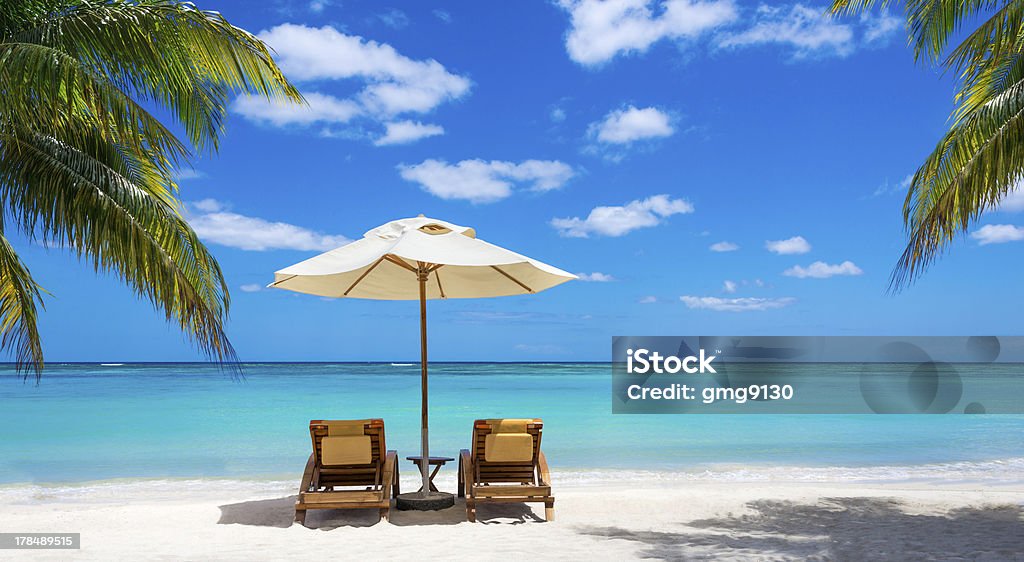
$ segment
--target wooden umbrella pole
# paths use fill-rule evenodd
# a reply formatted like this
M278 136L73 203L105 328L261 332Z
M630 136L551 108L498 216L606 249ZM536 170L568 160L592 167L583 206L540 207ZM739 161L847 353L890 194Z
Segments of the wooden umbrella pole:
M426 267L421 262L417 272L419 284L420 312L421 358L421 460L422 485L421 495L425 497L429 492L429 455L428 432L428 377L426 303L426 285L429 273Z

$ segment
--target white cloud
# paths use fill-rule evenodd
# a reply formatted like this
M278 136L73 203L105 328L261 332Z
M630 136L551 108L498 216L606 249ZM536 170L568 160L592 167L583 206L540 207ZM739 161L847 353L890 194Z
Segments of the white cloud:
M876 197L892 193L906 193L913 179L914 174L909 174L900 181L894 184L891 184L888 179L872 193L872 197Z
M532 191L547 191L560 188L575 175L575 171L568 165L559 161L527 160L518 164L505 161L464 160L453 165L441 160L428 159L417 165L398 165L401 177L409 181L416 182L426 191L443 199L460 199L478 203L488 203L498 201L511 195L514 187L519 186Z
M643 53L653 44L664 39L694 39L736 18L736 9L731 0L667 0L663 2L644 0L560 0L559 5L570 14L571 26L565 38L566 49L571 59L582 65L597 65L607 62L621 53Z
M407 120L405 121L390 122L385 124L386 130L384 135L376 140L374 144L378 146L402 144L407 144L420 139L444 134L444 128L438 125L428 124Z
M737 289L737 284L730 280L725 280L723 284L723 292L730 294L735 293Z
M656 226L671 215L692 213L695 209L688 201L681 199L671 199L668 195L660 194L641 200L634 200L622 206L602 206L594 208L584 220L578 217L552 219L551 224L559 231L562 236L587 238L592 234L615 237L624 235L636 229Z
M891 35L902 28L902 19L883 12L879 14L863 14L857 23L845 23L841 20L830 16L824 8L797 3L787 6L771 6L763 4L757 8L749 26L740 31L725 33L718 38L717 45L722 48L737 48L771 44L786 46L792 49L795 58L830 55L842 57L848 56L860 47L870 47L885 44Z
M313 0L309 3L308 7L311 12L319 14L328 6L329 6L333 3L329 0Z
M653 296L644 296L637 302L640 304L653 304L658 302L658 301L657 297Z
M611 282L616 280L612 275L599 272L595 272L591 273L576 273L580 281L589 282Z
M709 246L709 250L716 252L729 252L734 251L739 249L738 245L734 243L726 241L720 241Z
M384 24L394 29L401 29L407 26L410 22L408 15L404 12L398 9L391 9L388 11L377 15L376 17Z
M349 243L349 239L343 236L322 234L308 229L287 223L270 221L260 218L247 216L229 211L223 204L212 199L206 199L189 205L186 211L186 218L199 237L209 242L248 251L261 251L282 249L306 251L324 251Z
M591 137L602 143L617 144L627 144L640 140L669 137L675 132L668 114L654 107L640 108L631 105L623 109L614 110L607 114L602 121L590 125L588 132Z
M265 286L258 284L245 284L238 287L244 292L251 293L255 292L259 292L263 290Z
M191 203L191 207L199 211L210 213L219 211L224 208L220 202L211 198L196 201Z
M787 7L762 5L757 9L753 25L742 31L725 35L718 41L721 47L743 47L770 43L787 45L793 48L798 56L805 56L812 53L824 51L833 53L839 56L846 56L854 50L854 33L852 27L827 16L824 9L808 7L801 4L796 4Z
M705 309L719 311L741 312L746 311L759 311L782 308L795 303L796 299L791 297L773 298L762 298L748 297L730 298L686 296L681 296L680 300L690 309Z
M863 271L851 261L845 261L840 264L828 264L822 261L817 261L806 267L798 266L794 266L784 271L783 275L800 278L827 278L835 276L857 276L863 274Z
M802 254L809 252L812 246L801 236L796 236L788 239L772 241L766 241L765 246L770 252L781 255Z
M1012 213L1017 212L1024 211L1024 183L1018 182L1015 186L1006 193L1001 199L999 205L992 210L999 212L1008 212Z
M294 125L307 126L313 123L343 123L359 117L374 121L390 121L397 115L408 113L426 113L446 102L458 99L468 93L471 83L468 78L451 73L435 59L417 60L402 55L390 45L358 36L345 34L329 26L317 28L294 24L282 24L260 33L259 37L275 49L278 64L288 77L300 83L353 80L363 87L354 96L344 99L317 91L303 92L310 107L274 102L251 96L242 96L235 101L232 109L251 120L278 126Z
M891 36L896 32L904 28L905 23L905 19L900 17L891 15L886 11L882 11L880 14L876 15L866 12L861 15L860 21L864 27L863 38L864 42L868 44L879 43L886 43Z
M307 126L316 123L347 123L364 112L359 104L353 101L315 92L304 93L306 106L280 100L271 100L253 95L243 95L236 99L232 105L233 111L254 122L281 127L292 125Z
M562 108L556 107L550 111L549 117L551 121L556 123L564 121L566 117L566 112Z
M206 173L192 168L184 168L178 169L173 173L174 180L179 182L197 179L201 179L206 177Z
M999 224L995 225L986 225L975 231L970 234L971 238L978 241L980 245L996 244L1024 240L1024 227L1020 227L1006 224Z
M438 9L434 9L432 13L436 17L440 20L445 23L451 23L452 17L450 13L444 10Z

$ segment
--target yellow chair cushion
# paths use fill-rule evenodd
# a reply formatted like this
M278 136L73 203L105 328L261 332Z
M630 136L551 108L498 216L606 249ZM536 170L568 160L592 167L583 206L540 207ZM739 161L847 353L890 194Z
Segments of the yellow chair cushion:
M370 435L351 436L332 436L324 437L321 441L321 461L324 466L339 466L344 465L367 464L372 463L372 447Z
M526 433L528 424L533 423L535 419L488 419L487 422L491 427L491 433Z
M492 433L485 436L484 460L488 462L529 462L533 460L533 436L528 433Z
M324 422L328 429L328 436L359 436L364 435L365 427L369 420L333 420Z

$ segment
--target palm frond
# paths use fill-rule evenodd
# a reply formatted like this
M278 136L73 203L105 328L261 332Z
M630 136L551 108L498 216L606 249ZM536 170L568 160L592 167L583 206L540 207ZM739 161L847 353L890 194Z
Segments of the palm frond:
M891 0L834 0L829 11L834 15L839 16L843 16L871 10L875 8L887 8L895 3Z
M1008 0L911 0L906 3L906 15L916 59L924 59L932 62L940 60L948 45L951 37L961 30L962 24L979 14L998 9Z
M215 359L237 368L234 351L222 328L231 301L220 267L183 218L172 173L191 158L191 147L216 151L231 97L239 92L302 103L302 97L274 63L269 48L253 35L232 25L218 13L199 10L189 3L172 0L5 0L0 16L0 235L6 223L30 238L67 247L100 271L113 272L195 340L200 348ZM2 347L15 347L19 361L42 367L42 357L35 328L35 306L40 291L16 255L0 256L0 327L4 328ZM182 127L191 146L181 141L145 108L153 105L167 110Z
M959 44L945 59L944 66L958 71L960 82L963 86L956 96L957 108L955 116L958 121L1020 79L1020 60L1024 51L1024 3L1010 3L999 10Z
M0 203L10 210L13 222L29 237L65 247L90 259L97 271L113 271L140 295L146 298L191 337L204 352L221 362L235 362L235 353L223 329L223 322L229 307L228 291L220 267L176 209L126 177L146 172L128 155L97 138L81 140L79 147L29 132L15 133L0 133Z
M904 219L910 239L891 277L891 289L897 290L911 282L933 262L956 237L966 232L973 221L986 211L994 207L1024 176L1024 89L1024 79L1011 85L1003 92L977 108L950 129L914 176L904 206Z
M98 70L124 91L141 99L154 101L168 108L183 126L191 142L198 147L216 149L231 93L246 92L270 98L302 102L302 97L281 73L265 44L246 31L232 25L219 13L199 10L189 3L166 0L147 0L136 2L110 0L105 2L80 2L54 17L45 18L33 27L15 34L12 41L32 43L53 47Z
M98 130L106 141L121 145L134 152L148 155L148 159L168 174L188 155L188 149L157 119L117 87L109 78L62 51L51 47L27 43L0 44L0 93L0 128L7 130L18 128L31 129L42 135L57 138L71 137L83 130Z
M4 235L0 232L0 347L12 350L17 369L27 377L29 372L33 372L38 380L43 368L43 356L40 335L37 328L37 305L42 306L42 290L32 277L28 269L16 253Z

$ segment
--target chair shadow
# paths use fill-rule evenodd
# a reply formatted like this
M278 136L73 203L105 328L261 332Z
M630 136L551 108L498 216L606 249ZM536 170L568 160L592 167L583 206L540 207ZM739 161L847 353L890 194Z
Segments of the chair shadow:
M510 524L514 525L532 522L545 522L544 518L540 516L527 503L499 503L497 504L477 504L477 522L484 524ZM463 519L465 519L465 508L463 503L462 509L463 513Z
M645 545L641 555L649 558L699 560L715 558L727 553L734 556L749 556L754 559L833 560L925 560L948 559L981 560L1024 560L1024 507L1016 505L991 505L956 509L940 515L906 513L898 500L883 498L824 498L815 504L763 500L747 504L754 514L734 515L691 521L684 525L692 530L674 532L633 530L619 527L583 526L576 528L581 534L632 541Z
M298 496L291 496L261 500L254 500L218 506L221 512L218 524L235 524L266 527L289 528L294 522L294 506ZM307 510L305 526L315 529L331 530L343 527L369 527L381 522L377 509L356 509L338 510ZM453 525L467 521L464 499L459 498L453 507L436 511L401 511L392 507L390 523L397 526ZM544 521L527 504L509 504L478 505L477 521L484 524L519 524L535 521Z
M267 527L288 528L294 524L296 494L291 496L262 500L255 500L218 506L222 513L217 524L236 524ZM354 509L350 510L307 510L306 527L328 530L343 527L368 527L378 523L378 511L374 509Z
M294 519L294 507L297 496L292 496L263 500L256 500L218 506L221 512L218 524L235 524L270 527L285 528L290 527Z

